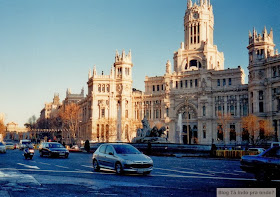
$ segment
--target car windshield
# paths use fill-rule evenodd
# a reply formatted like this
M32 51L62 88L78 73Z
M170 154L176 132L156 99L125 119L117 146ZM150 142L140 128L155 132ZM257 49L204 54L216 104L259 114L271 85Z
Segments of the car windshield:
M52 148L65 148L60 144L49 144L49 147Z
M24 142L23 140L22 144L30 144L30 142Z
M114 147L117 154L141 154L141 152L137 150L137 149L132 146L128 145L113 145L113 147Z
M6 143L6 145L13 145L13 143Z

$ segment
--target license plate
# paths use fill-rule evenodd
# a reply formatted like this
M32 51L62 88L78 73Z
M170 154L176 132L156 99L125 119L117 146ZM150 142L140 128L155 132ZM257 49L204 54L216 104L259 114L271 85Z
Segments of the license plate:
M59 153L59 155L65 155L65 153Z
M138 169L137 172L139 173L143 173L145 171L142 169Z

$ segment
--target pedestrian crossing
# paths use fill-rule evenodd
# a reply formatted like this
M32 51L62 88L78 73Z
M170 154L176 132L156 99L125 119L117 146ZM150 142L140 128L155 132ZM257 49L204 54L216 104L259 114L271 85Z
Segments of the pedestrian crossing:
M0 180L1 190L0 196L6 196L5 192L4 191L21 189L33 187L37 187L41 185L34 177L28 174L24 174L17 170L8 168L9 169L2 169L4 168L0 169Z

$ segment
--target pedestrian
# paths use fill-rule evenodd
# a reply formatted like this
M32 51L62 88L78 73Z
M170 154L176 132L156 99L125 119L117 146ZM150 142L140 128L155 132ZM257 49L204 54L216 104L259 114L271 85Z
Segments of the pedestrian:
M85 152L86 150L89 154L90 150L90 147L89 140L86 140L85 144L84 145Z

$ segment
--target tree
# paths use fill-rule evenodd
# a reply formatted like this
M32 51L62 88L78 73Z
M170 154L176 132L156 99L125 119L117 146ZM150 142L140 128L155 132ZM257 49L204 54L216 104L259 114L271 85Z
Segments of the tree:
M67 130L68 130L67 134L70 135L71 139L75 139L76 133L78 128L79 118L79 106L75 103L69 103L71 104L64 105L60 111L59 110L59 115L61 119L63 127Z
M244 139L246 140L251 144L253 145L260 144L265 141L269 139L273 134L273 128L271 122L268 120L262 119L252 114L249 114L251 115L242 118L242 126L243 130L242 135L243 141Z
M227 133L228 130L227 127L228 124L231 119L231 115L230 113L224 114L223 114L220 112L218 112L217 127L217 138L220 140L224 140L224 133Z
M2 138L4 138L6 134L6 127L3 121L4 120L0 120L0 137L2 134Z
M36 127L36 123L37 119L35 115L33 115L33 116L29 118L27 123L24 124L25 127L29 129L29 130L37 128Z

